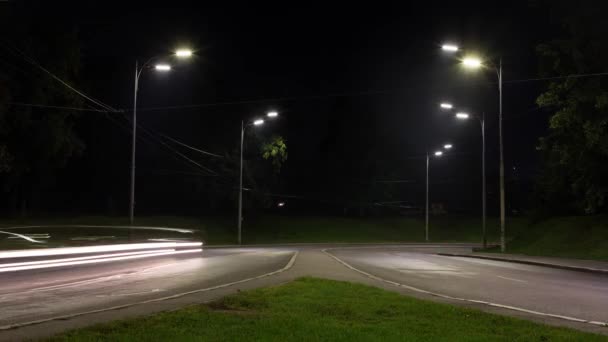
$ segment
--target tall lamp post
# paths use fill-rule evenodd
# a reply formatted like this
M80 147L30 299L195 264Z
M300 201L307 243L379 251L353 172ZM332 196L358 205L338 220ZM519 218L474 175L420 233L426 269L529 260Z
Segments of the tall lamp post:
M169 57L167 56L155 56L150 58L143 64L140 67L136 59L135 66L134 89L132 125L132 140L131 163L130 193L129 210L129 220L130 224L134 224L135 194L135 185L136 163L136 144L137 122L137 98L139 87L139 79L144 70L150 67L152 62L164 57ZM187 58L192 56L192 50L183 49L181 50L177 50L174 54L168 56L175 56L179 58ZM159 72L166 72L171 70L171 66L168 64L155 64L154 69Z
M425 191L426 195L425 196L425 241L429 243L429 190L430 168L430 155L428 151L426 154L426 184ZM445 153L441 150L437 150L432 154L436 157L441 157ZM449 150L454 146L451 144L445 144L443 149Z
M244 143L245 131L248 126L259 126L264 124L264 119L256 119L253 121L245 124L245 120L241 121L240 144L240 155L239 178L239 185L238 208L238 245L242 244L242 213L243 203L242 199L243 195L243 159ZM266 117L271 118L275 118L278 116L278 112L275 111L271 111L266 114Z
M481 159L482 161L482 236L483 248L486 248L487 246L486 213L486 179L485 156L486 147L485 140L485 112L482 112L482 117L476 115L472 116L477 119L480 124L481 131L482 145ZM456 119L462 120L466 120L470 118L470 114L463 112L457 112L455 115ZM440 106L442 109L449 110L453 109L453 105L449 103L441 103Z
M503 141L503 96L502 92L503 86L503 81L502 58L500 58L498 65L493 65L498 79L499 107L499 152L500 156L499 167L500 206L500 236L501 252L506 252L506 227L505 218L506 214L505 195L504 164ZM479 58L472 56L466 56L461 60L464 67L472 69L479 69L485 66ZM456 53L461 49L457 46L452 44L442 44L442 50L451 53Z

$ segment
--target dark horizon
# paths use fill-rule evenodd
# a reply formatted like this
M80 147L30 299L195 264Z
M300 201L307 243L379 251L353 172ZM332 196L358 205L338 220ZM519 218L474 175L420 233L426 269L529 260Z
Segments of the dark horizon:
M539 77L536 45L560 33L560 27L536 5L475 6L391 5L373 7L328 5L294 9L286 5L199 6L180 9L149 6L121 6L120 11L100 4L33 9L31 3L9 3L1 6L20 15L27 13L33 26L55 23L57 33L77 29L82 63L78 88L124 113L82 112L77 122L77 133L87 146L82 156L73 158L44 197L60 196L64 201L38 201L39 212L72 208L80 211L126 213L128 196L130 137L128 116L132 114L133 68L136 61L186 45L195 50L195 59L177 64L169 74L144 73L141 80L137 115L141 126L218 155L237 150L240 120L254 118L273 108L281 113L280 120L255 131L263 137L278 134L286 138L289 156L276 182L264 185L265 177L256 180L265 193L282 194L306 198L304 206L324 208L328 202L348 206L352 196L376 181L405 181L391 185L391 196L383 196L384 186L376 187L362 202L404 201L408 205L420 207L424 200L424 159L416 159L447 141L455 145L452 155L432 162L433 200L455 211L475 213L479 210L480 144L479 128L475 122L458 122L437 109L440 101L449 100L474 113L485 112L487 120L488 195L490 214L497 214L498 165L497 110L496 79L491 73L463 73L454 59L441 53L440 44L448 40L486 53L489 58L503 57L505 69L505 153L510 209L524 208L538 172L538 140L546 131L548 113L538 109L534 101L547 82L514 82ZM140 130L137 183L139 211L146 212L196 211L210 181L205 181L196 192L197 177L186 172L200 172L155 141ZM216 185L234 193L237 183L233 173L224 170ZM179 149L213 170L219 168L214 160ZM223 210L234 210L225 202Z

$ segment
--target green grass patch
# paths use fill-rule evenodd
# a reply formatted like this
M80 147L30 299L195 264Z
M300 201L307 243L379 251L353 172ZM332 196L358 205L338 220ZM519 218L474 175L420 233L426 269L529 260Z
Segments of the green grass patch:
M246 223L244 227L244 240L248 243L266 243L271 242L286 243L309 242L423 242L425 238L424 220L419 218L399 217L378 218L316 217L304 217L263 217L252 222ZM481 220L477 218L461 217L457 216L445 217L440 216L432 218L429 227L431 240L435 242L480 242L482 233L481 228ZM488 220L488 232L490 241L496 241L498 237L498 220Z
M302 278L286 285L243 292L208 305L200 305L138 319L114 322L73 331L53 337L48 341L350 341L565 341L608 341L608 337L569 329L552 327L514 318L486 313L480 311L415 299L372 287L357 284L310 278Z
M557 217L534 224L530 224L515 234L515 238L507 245L507 252L531 255L600 260L608 261L608 216L582 216L580 217Z

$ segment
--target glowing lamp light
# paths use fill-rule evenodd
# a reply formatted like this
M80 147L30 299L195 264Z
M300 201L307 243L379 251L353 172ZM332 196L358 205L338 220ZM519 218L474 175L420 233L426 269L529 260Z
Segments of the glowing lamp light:
M467 57L463 59L462 63L465 67L475 69L480 68L482 65L482 63L480 59L479 58L471 57Z
M171 66L167 64L159 64L155 66L155 69L158 71L169 71L171 70Z
M457 119L467 119L469 118L469 114L460 112L461 113L457 113L456 116Z
M454 146L451 144L445 144L444 147L446 149L450 149Z
M437 151L433 154L436 156L442 156L443 154L443 152L441 151Z
M187 58L192 56L192 51L188 49L179 49L181 50L177 50L175 53L176 56L182 58Z
M450 52L457 52L459 49L459 47L455 45L451 44L445 44L441 47L443 51Z
M440 106L442 109L452 109L453 107L453 105L449 103L441 103Z
M276 117L278 116L278 112L274 111L271 111L267 113L267 117Z
M257 126L258 126L263 124L264 122L264 120L260 119L256 120L252 123Z
M278 205L278 207L284 207L285 205L285 203L284 202L280 202L276 205Z

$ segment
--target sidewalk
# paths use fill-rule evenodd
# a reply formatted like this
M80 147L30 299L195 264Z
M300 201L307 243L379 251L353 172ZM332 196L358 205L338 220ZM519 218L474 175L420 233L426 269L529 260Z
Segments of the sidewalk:
M548 267L585 272L605 274L608 275L608 262L602 261L587 260L560 258L553 257L533 256L513 254L491 253L482 253L473 252L469 253L438 253L438 255L456 257L464 257L511 262L525 264Z

